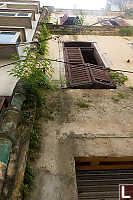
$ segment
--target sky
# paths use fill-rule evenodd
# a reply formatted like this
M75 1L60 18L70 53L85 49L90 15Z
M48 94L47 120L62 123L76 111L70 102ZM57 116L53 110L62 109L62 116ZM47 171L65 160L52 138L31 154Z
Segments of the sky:
M65 9L69 8L74 9L72 8L79 9L88 9L92 10L104 8L106 4L106 0L40 0L41 4L43 5L50 6L54 6L56 8L67 8Z

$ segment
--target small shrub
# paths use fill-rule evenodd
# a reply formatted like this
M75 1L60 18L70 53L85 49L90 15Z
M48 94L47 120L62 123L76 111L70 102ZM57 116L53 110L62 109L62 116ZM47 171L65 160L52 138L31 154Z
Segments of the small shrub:
M133 90L133 86L129 86L130 89Z
M121 27L119 32L121 36L132 36L133 34L133 28L131 27L123 27L122 29Z
M121 85L125 83L128 79L129 78L122 73L116 72L111 72L109 73L111 78L113 79L116 84Z
M51 87L50 80L51 79L53 70L50 63L49 59L45 58L45 59L38 53L31 53L29 48L26 48L25 50L26 56L20 56L22 57L15 56L13 59L18 61L15 63L15 67L10 71L10 75L14 75L13 76L22 80L25 86L23 87L29 87L36 88L45 87L49 88Z
M82 108L88 108L88 106L89 106L87 101L79 100L76 102L79 107Z
M112 99L115 103L119 103L120 99L127 99L130 95L131 94L123 93L119 92L118 95L112 97Z
M76 16L74 20L74 24L77 25L82 26L84 22L84 16L80 15L82 16Z

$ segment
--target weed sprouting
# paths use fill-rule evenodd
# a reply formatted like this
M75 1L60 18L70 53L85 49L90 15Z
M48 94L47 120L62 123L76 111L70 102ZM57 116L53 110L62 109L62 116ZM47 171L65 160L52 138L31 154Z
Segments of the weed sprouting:
M80 108L88 108L89 106L87 101L82 100L78 99L76 103Z

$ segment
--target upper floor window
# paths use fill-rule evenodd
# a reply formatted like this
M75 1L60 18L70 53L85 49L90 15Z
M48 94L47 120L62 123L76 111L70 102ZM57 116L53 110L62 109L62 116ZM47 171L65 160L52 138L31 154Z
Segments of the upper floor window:
M105 65L102 58L93 42L65 42L64 45L64 59L66 63L65 65L65 69L66 77L68 84L69 87L76 88L116 88L116 86L113 81L110 77L106 69L105 70Z

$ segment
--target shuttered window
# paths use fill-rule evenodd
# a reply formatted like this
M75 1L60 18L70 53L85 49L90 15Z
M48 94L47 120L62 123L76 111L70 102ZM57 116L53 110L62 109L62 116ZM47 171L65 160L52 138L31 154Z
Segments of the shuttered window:
M75 159L76 163L75 162L76 168L76 174L78 193L78 200L118 200L119 198L119 184L133 184L133 157L128 157L124 158L77 158Z
M116 87L113 81L110 77L108 73L105 69L105 66L100 64L103 64L102 59L98 59L98 53L96 49L88 43L88 48L86 44L86 43L81 42L79 43L69 43L65 45L64 46L64 59L66 64L65 65L66 78L70 87L75 88L116 88Z

